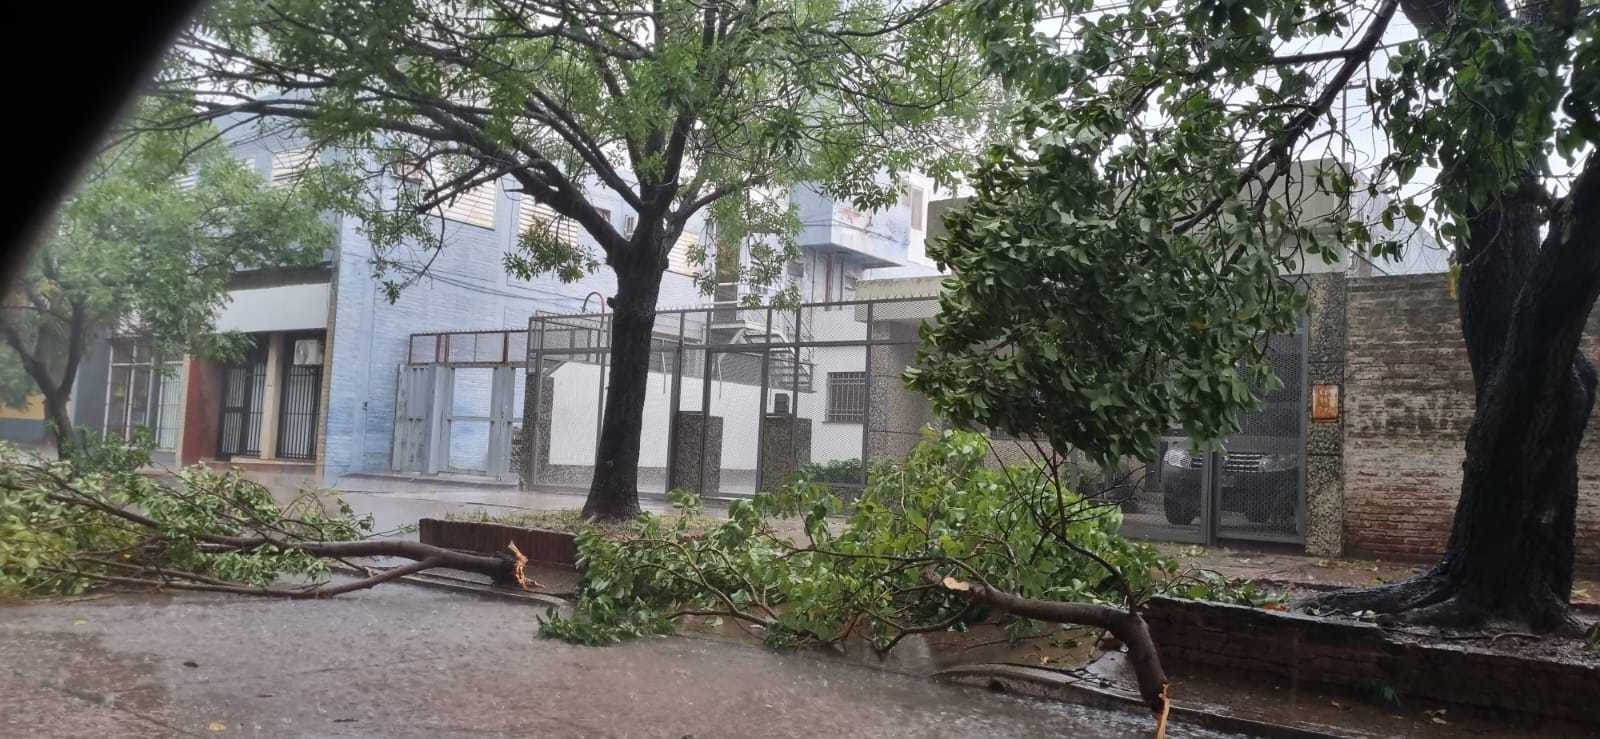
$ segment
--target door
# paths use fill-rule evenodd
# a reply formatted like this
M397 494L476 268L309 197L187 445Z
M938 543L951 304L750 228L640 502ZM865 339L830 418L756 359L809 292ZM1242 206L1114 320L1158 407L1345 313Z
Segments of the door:
M314 460L316 449L316 429L320 406L322 367L314 365L299 365L291 363L283 368L279 412L277 456L285 459Z
M498 479L506 479L511 473L511 458L517 374L514 368L508 366L493 368L489 415L489 447L486 473Z
M258 340L241 364L223 367L222 399L217 450L219 459L229 459L236 456L259 456L261 449L262 408L267 374L266 352Z

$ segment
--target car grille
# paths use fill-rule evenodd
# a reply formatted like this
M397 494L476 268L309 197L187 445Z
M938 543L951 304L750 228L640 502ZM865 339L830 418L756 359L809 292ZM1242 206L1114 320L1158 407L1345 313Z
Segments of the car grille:
M1262 468L1262 463L1266 455L1262 453L1233 452L1225 455L1223 462L1223 469L1227 472L1259 472ZM1201 469L1204 465L1204 456L1198 456L1191 459L1190 469Z
M1260 453L1228 453L1224 461L1224 470L1230 472L1257 472L1261 470L1265 455Z

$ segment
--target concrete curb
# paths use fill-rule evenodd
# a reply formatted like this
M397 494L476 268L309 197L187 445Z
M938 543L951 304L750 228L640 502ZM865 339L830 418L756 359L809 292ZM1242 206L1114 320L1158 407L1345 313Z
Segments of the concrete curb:
M1091 679L1076 677L1057 671L1006 663L961 665L941 671L932 676L938 680L1004 691L1012 694L1073 703L1148 716L1149 712L1143 700L1133 693L1092 684ZM1369 734L1337 731L1331 727L1279 724L1220 713L1174 702L1170 706L1169 720L1219 731L1280 739L1338 739Z
M496 599L520 603L527 605L566 609L571 607L571 602L554 596L540 593L499 588L479 582L446 576L422 574L404 576L394 581L400 583L420 587L468 594L480 597ZM337 572L357 577L365 577L366 573L341 565L335 565L332 569Z

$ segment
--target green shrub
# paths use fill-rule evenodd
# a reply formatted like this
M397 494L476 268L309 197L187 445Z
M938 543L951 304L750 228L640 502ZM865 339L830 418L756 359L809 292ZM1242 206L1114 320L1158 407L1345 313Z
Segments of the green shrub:
M905 461L877 463L858 499L848 509L828 484L803 476L780 489L730 504L729 518L700 535L690 533L682 519L671 526L647 515L633 540L621 540L585 533L579 535L579 560L584 570L573 615L543 618L543 635L587 643L603 643L672 630L680 615L715 615L762 627L765 641L776 646L837 641L856 633L882 649L891 646L910 629L964 626L985 617L953 592L927 586L922 572L929 567L1026 597L1062 601L1121 603L1125 596L1101 564L1062 542L1062 538L1107 560L1122 572L1137 600L1181 585L1191 595L1226 582L1178 575L1176 564L1152 547L1127 540L1119 533L1121 514L1114 505L1101 505L1056 486L1038 469L996 469L983 465L989 442L978 433L931 431ZM793 543L773 529L773 519L799 519L805 540ZM1038 624L1010 617L1005 624L1015 638L1038 632Z

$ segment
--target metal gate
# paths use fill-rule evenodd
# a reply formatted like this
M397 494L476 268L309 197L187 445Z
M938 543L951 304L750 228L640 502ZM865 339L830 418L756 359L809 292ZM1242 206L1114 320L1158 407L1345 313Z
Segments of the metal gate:
M444 466L435 440L444 436L444 417L441 405L435 402L435 398L447 398L449 390L447 368L436 366L415 366L401 365L398 370L396 412L392 457L392 467L398 472L436 473Z
M315 460L316 442L316 424L319 412L322 368L316 365L297 365L292 363L284 368L277 442L277 454L278 458L308 460Z
M1122 503L1125 532L1136 537L1209 544L1219 539L1253 540L1295 543L1303 541L1304 498L1305 334L1303 330L1269 339L1267 354L1282 387L1264 396L1261 411L1240 416L1240 431L1226 438L1218 451L1194 452L1187 437L1176 430L1160 441L1154 462L1143 470Z
M258 343L247 356L245 365L223 367L223 389L218 444L218 457L225 460L235 456L259 456L261 451L262 406L264 398L267 373L266 354Z
M512 441L516 420L516 370L509 366L496 366L402 365L398 371L395 423L391 465L395 470L432 474L445 471L505 478L509 473Z
M445 420L445 445L447 449L447 470L454 472L483 475L501 478L508 472L511 447L512 405L515 374L511 367L449 367L444 369L450 376L450 391L443 405L449 410Z

